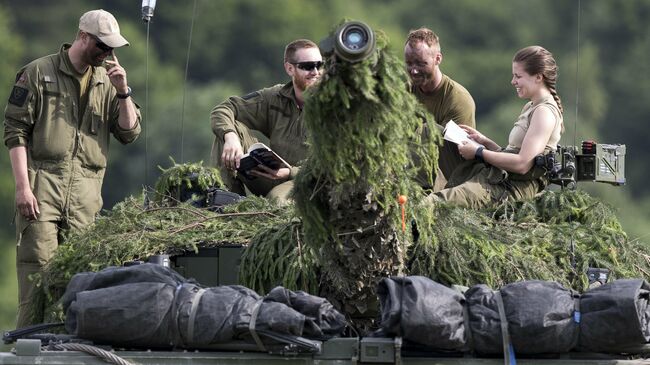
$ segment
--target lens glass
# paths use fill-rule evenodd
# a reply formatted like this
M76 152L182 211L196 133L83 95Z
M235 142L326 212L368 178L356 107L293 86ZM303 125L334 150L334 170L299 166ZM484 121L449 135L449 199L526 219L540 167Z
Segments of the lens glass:
M357 45L361 42L363 38L362 35L355 31L348 34L347 39L349 44Z
M360 49L366 45L368 37L362 29L355 27L354 28L347 30L342 37L343 39L344 46L352 50L356 50Z

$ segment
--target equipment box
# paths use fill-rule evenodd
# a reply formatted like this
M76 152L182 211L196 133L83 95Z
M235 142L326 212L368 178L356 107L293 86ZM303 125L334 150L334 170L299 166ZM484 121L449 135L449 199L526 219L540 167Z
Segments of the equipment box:
M186 278L193 278L201 285L209 287L224 285L232 285L239 284L238 275L241 255L244 247L240 245L224 245L224 246L209 248L201 248L198 253L186 253L181 255L177 255L170 258L170 267Z

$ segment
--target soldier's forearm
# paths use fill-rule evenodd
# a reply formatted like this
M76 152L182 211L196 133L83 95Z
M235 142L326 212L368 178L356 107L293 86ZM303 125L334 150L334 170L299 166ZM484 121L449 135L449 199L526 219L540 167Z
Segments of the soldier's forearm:
M232 142L241 143L241 141L238 135L234 132L226 132L224 135L224 142L229 143L227 142Z
M211 111L210 118L211 122L212 130L215 136L219 138L225 138L225 133L236 131L235 124L235 116L234 111L227 107L222 104L216 107Z
M138 118L134 103L130 97L119 100L119 112L118 123L121 128L125 130L130 130L136 127Z
M17 146L10 149L9 152L11 164L16 186L16 190L23 190L30 187L29 183L27 163L27 151L25 146Z

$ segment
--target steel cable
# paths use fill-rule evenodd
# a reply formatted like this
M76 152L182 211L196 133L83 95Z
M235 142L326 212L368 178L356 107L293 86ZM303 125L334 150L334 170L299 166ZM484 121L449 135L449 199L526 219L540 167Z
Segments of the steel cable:
M118 365L135 365L135 364L122 358L119 356L109 351L104 350L94 346L82 344L74 343L66 343L62 344L57 344L53 347L58 350L73 351L83 352L92 355L96 356L102 359L107 362Z

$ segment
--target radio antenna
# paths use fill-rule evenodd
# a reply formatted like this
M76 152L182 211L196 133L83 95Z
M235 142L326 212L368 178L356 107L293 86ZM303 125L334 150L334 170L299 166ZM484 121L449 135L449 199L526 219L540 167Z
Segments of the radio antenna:
M156 4L156 0L142 0L142 20L147 24L146 37L145 76L145 96L144 113L142 126L144 137L144 183L143 187L144 203L145 208L148 208L149 204L148 190L148 140L147 136L148 128L145 120L149 115L149 52L150 48L149 44L150 38L150 21L153 16Z
M581 0L578 0L577 19L577 26L576 49L576 85L575 116L573 136L573 146L576 146L577 130L578 119L579 113L579 77L580 43L581 11ZM570 244L571 266L575 272L577 266L576 262L574 233L573 229L571 232ZM572 225L572 217L573 216L569 215L569 224ZM575 187L577 188L578 182L576 178Z
M192 16L189 33L188 45L187 50L183 86L182 100L181 111L181 142L180 159L181 163L184 163L184 127L185 105L187 86L188 73L190 60L190 54L192 41L193 29L196 16L197 0L194 0Z
M155 7L156 5L156 0L143 0L142 3L142 18L145 23L149 23L154 14Z
M576 51L576 73L575 77L576 81L575 110L575 116L573 136L573 146L577 146L576 142L577 134L577 127L579 115L579 69L580 61L580 38L581 16L581 0L578 0L577 23Z

